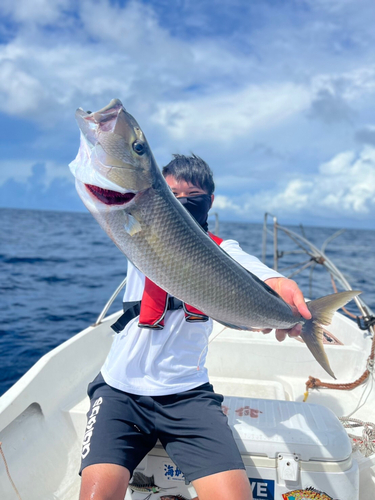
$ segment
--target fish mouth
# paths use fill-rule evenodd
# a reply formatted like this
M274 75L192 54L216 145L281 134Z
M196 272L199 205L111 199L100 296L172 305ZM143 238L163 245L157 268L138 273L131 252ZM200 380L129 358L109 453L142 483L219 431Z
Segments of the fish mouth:
M121 193L96 186L88 184L85 184L85 186L90 193L96 198L103 203L107 205L120 205L128 203L134 198L136 193L129 192L127 193Z

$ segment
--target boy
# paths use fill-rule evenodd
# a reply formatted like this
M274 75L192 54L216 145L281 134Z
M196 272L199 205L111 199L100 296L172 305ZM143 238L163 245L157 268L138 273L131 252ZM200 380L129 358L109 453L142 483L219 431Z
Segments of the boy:
M221 409L222 396L214 393L204 366L209 334L212 330L212 321L197 314L192 321L186 321L185 311L179 301L169 300L155 331L155 323L148 324L147 317L154 312L154 302L150 305L150 289L154 297L164 292L154 285L129 262L128 267L128 281L124 301L134 303L140 301L140 314L130 320L116 337L101 372L89 386L88 393L92 402L89 414L98 406L89 448L83 448L81 473L82 477L80 500L123 500L134 469L159 439L172 459L184 474L187 480L192 482L200 500L252 500L252 494L243 463L226 418ZM202 227L207 232L207 218L214 199L214 183L212 173L207 164L197 156L174 155L174 159L163 169L163 175L174 194ZM230 240L222 241L216 238L216 243L241 264L266 282L306 319L311 317L301 292L295 282L287 279L265 266L257 259L242 251L237 242ZM297 325L291 332L277 330L276 337L282 341L287 334L295 336L301 332Z

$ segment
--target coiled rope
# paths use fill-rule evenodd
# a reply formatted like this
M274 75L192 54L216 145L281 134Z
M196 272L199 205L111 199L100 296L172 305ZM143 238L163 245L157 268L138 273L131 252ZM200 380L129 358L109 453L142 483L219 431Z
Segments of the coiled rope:
M363 427L362 436L358 436L350 433L347 434L351 438L353 446L353 451L359 451L366 457L368 457L375 453L375 424L370 422L365 422L357 419L345 417L338 418L342 423L345 428L352 428Z

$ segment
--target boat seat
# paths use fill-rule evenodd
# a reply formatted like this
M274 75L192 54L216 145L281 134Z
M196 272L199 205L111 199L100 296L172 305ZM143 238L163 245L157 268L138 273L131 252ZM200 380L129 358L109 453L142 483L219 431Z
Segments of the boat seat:
M228 396L244 397L279 400L287 400L288 398L282 383L277 381L272 381L251 379L222 377L218 376L210 376L210 383L214 386L215 392Z

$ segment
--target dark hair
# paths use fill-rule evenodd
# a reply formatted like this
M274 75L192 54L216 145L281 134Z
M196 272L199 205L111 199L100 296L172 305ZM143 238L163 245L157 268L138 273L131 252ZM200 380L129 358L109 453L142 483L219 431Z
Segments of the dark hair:
M211 196L215 190L215 186L213 178L213 174L207 163L199 157L193 154L189 157L178 154L173 154L174 159L170 163L163 167L162 173L165 178L169 175L173 176L178 181L183 180L194 185L199 187L204 190Z

